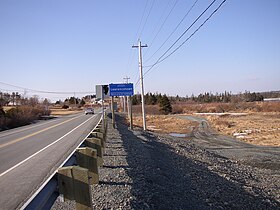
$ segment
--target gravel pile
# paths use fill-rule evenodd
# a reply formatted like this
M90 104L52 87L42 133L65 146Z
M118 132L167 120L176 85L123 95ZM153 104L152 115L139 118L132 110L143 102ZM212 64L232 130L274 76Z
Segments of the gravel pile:
M100 184L92 187L92 194L94 209L280 209L280 171L257 168L237 162L208 151L196 146L190 141L168 136L155 134L150 132L145 133L139 130L130 131L122 121L121 116L116 116L117 125L115 130L109 122L107 145L104 158L104 167L100 169ZM69 203L62 203L58 201L54 204L53 209L69 209L73 208L73 204Z

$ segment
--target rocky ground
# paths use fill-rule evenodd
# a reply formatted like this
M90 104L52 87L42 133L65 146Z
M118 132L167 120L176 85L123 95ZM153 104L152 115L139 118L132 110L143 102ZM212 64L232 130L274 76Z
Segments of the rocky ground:
M280 171L255 167L241 163L235 160L224 157L196 145L192 141L148 132L145 133L139 130L130 131L124 122L122 117L116 116L117 125L115 130L109 122L107 143L104 158L104 165L100 170L100 184L92 187L92 196L94 209L280 209ZM74 202L60 202L58 198L52 209L74 209Z

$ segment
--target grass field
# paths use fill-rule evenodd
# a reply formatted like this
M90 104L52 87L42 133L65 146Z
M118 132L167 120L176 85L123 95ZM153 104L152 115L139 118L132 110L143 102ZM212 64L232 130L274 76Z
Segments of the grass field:
M184 114L197 116L197 114L204 112L202 116L207 119L211 127L218 131L221 134L228 135L248 143L256 145L269 146L280 146L280 102L250 102L252 103L228 104L222 103L200 104L176 103L173 107L173 112L177 114ZM147 128L150 130L155 130L164 133L189 133L195 124L187 120L178 119L173 115L159 115L158 106L156 105L152 106L146 106L147 120ZM142 126L141 107L139 106L134 106L133 110L135 114L134 119L134 124L141 127ZM231 114L237 112L242 114Z
M161 133L173 133L186 134L191 132L193 127L197 126L198 124L194 122L182 119L178 119L176 116L168 115L147 115L146 117L147 129L153 131L155 131ZM143 123L142 116L140 115L134 115L133 118L133 124L139 127L143 127Z
M83 109L72 109L74 110L68 109L56 108L52 108L50 109L51 111L51 115L56 116L60 116L74 114L83 112Z
M280 146L280 112L270 113L255 112L253 113L248 113L248 115L240 115L242 116L234 115L206 116L207 120L209 121L211 126L221 133L223 134L232 136L248 143L257 145L276 146Z

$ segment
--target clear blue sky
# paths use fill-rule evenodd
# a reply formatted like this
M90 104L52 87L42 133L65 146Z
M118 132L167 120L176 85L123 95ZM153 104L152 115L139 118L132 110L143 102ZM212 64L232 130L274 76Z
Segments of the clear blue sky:
M0 82L37 90L67 92L91 91L95 92L95 84L123 83L123 77L127 76L131 78L130 82L136 83L138 79L138 50L130 48L133 44L137 44L137 38L141 38L142 44L147 44L148 48L143 48L143 66L153 64L190 25L211 2L210 0L199 0L182 24L161 49L150 59L151 55L159 48L190 8L196 0L110 0L95 1L89 0L0 0ZM183 96L210 91L214 93L227 90L232 92L280 90L280 0L228 0L218 12L183 46L175 53L163 62L154 67L144 78L145 92L158 92ZM209 15L223 0L218 0L202 18L178 43L184 41ZM71 95L63 95L45 94L27 91L27 95L37 95L55 100L64 98ZM0 83L0 90L23 90ZM135 89L136 94L140 89L138 84Z

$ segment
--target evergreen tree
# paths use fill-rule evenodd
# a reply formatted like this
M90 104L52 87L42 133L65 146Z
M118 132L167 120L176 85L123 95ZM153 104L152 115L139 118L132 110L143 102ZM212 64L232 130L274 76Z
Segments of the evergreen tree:
M150 103L153 105L157 104L157 99L155 95L156 94L150 94Z
M166 95L164 94L161 98L161 100L159 102L160 112L164 114L168 114L172 112L172 107L170 101Z

